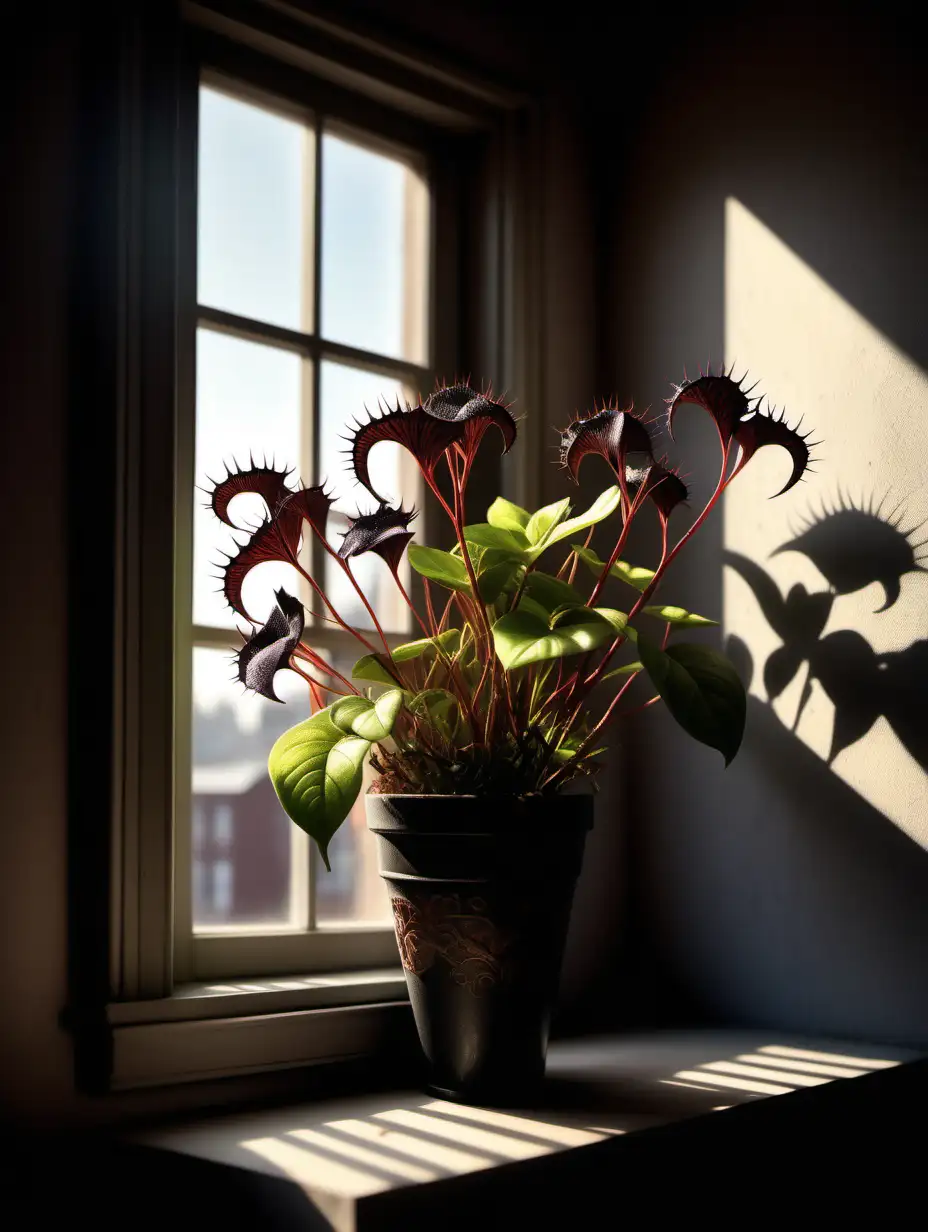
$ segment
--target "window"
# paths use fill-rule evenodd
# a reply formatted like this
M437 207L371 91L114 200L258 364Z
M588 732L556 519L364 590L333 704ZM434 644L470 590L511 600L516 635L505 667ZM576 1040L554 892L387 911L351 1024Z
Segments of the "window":
M331 845L332 871L327 874L307 838L282 812L266 773L266 756L275 737L309 713L305 684L288 672L275 685L286 706L246 693L234 678L234 654L248 625L227 607L215 576L221 553L233 553L236 536L212 516L201 488L230 469L268 462L291 468L305 483L328 481L336 493L328 534L335 545L351 514L377 506L345 469L343 432L349 417L401 400L413 402L434 382L429 364L431 196L427 155L371 130L347 125L337 117L264 94L224 77L203 75L198 93L196 362L195 368L190 656L178 665L189 678L191 725L178 724L179 765L189 765L189 793L179 795L178 839L190 858L178 861L178 928L190 934L188 974L196 977L326 967L325 940L340 932L340 960L354 964L395 958L389 909L360 800ZM303 599L313 640L336 670L350 676L357 642L319 614L308 585L290 565L269 563L256 567L245 583L244 604L258 620L265 618L279 585ZM379 558L363 557L354 571L386 631L404 641L410 632L410 615ZM304 542L306 564L346 621L366 629L371 619L337 565L313 542ZM397 445L383 444L371 456L377 489L422 507L415 464ZM239 495L229 509L242 534L265 514L261 498Z
M261 802L269 744L306 706L298 681L281 672L276 686L287 707L243 695L229 677L239 634L209 582L209 561L229 541L202 509L202 477L259 449L293 465L302 479L337 478L337 437L347 413L379 398L428 390L435 375L478 374L534 412L523 424L518 471L507 470L503 490L524 505L537 504L531 459L541 456L550 396L538 323L545 314L542 115L524 96L412 49L363 40L303 7L211 3L201 6L119 6L112 38L93 44L101 68L79 129L92 173L78 179L75 205L82 222L74 351L81 518L92 508L96 533L75 538L74 577L100 599L73 612L70 665L76 716L70 773L76 841L69 847L73 980L69 1009L82 1088L93 1090L179 1082L397 1050L409 1028L402 978L371 841L358 812L331 845L332 873L317 878L311 851L272 799ZM375 560L365 582L392 637L408 640L405 614L379 586ZM412 496L412 477L385 444L372 454L381 485ZM350 670L356 649L323 624L312 636L341 672ZM487 502L499 491L497 460L487 452L482 473ZM269 564L250 583L256 603L276 577ZM342 483L334 521L354 512L354 492ZM256 513L242 496L231 510L243 525ZM334 579L346 618L360 620ZM425 501L417 528L428 535Z

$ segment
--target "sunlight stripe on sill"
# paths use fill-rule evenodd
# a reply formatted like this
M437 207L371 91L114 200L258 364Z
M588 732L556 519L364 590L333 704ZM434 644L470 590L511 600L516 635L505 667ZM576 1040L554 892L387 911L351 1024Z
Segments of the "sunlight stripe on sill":
M316 1185L346 1197L360 1197L390 1188L390 1182L360 1169L343 1164L301 1146L273 1137L240 1142L242 1148L255 1154L282 1170L290 1179L302 1185Z
M763 1081L788 1082L794 1087L814 1087L830 1083L834 1079L790 1072L789 1074L755 1065L748 1065L734 1061L717 1061L705 1063L702 1072L708 1072L709 1076L714 1073L759 1079Z
M776 1095L791 1093L792 1087L757 1081L731 1076L715 1075L698 1070L681 1070L674 1077L698 1085L702 1085L704 1089L711 1090L718 1087L744 1091L757 1094ZM714 1086L706 1087L706 1082L711 1082Z
M303 1129L288 1131L289 1136L293 1137L304 1143L317 1146L360 1163L386 1171L411 1182L426 1182L436 1179L437 1173L412 1163L360 1145L352 1141L347 1141L333 1134L326 1134L317 1130Z
M432 1112L462 1120L477 1122L492 1128L542 1139L560 1146L583 1146L601 1140L600 1135L621 1133L625 1131L594 1128L584 1129L556 1125L530 1118L473 1106L459 1105L439 1100L422 1105L422 1112Z
M476 1149L489 1151L508 1159L521 1160L548 1154L553 1150L552 1146L536 1142L530 1142L523 1138L518 1139L474 1125L455 1124L441 1117L408 1110L396 1109L375 1114L375 1118L413 1130L451 1140Z
M898 1067L900 1061L874 1059L788 1047L771 1045L758 1048L757 1052L799 1060L818 1061L835 1064L843 1064L868 1070L877 1070Z
M325 1127L397 1152L455 1173L463 1173L491 1167L494 1161L488 1158L467 1152L367 1121L352 1119L327 1122Z
M835 1078L849 1078L862 1076L869 1071L807 1061L789 1060L768 1054L753 1053L738 1055L736 1061L752 1064L759 1064L775 1069L801 1073L805 1072Z
M671 1085L679 1087L685 1087L717 1094L717 1088L700 1083L689 1081L678 1081L674 1079L660 1079L661 1085Z

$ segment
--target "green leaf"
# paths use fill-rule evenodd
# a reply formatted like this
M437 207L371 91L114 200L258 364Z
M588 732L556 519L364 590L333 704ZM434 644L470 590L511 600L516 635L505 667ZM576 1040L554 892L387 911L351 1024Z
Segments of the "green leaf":
M563 605L582 605L584 601L583 597L577 589L563 580L542 571L536 570L528 574L525 583L524 594L528 595L545 609L550 612Z
M722 653L701 645L682 643L663 650L643 636L639 636L638 647L642 662L655 687L678 724L694 738L721 752L728 766L740 748L746 717L746 699L743 685L730 661Z
M290 818L317 843L327 868L329 842L353 806L361 787L364 761L371 748L371 741L355 735L349 735L333 721L328 707L287 731L273 744L268 761L269 775L282 806Z
M461 723L461 717L457 698L445 689L428 689L417 694L408 702L408 709L415 715L426 718L437 731L449 742L454 740Z
M522 556L530 545L524 531L494 526L489 523L477 523L464 527L465 540L480 547L502 549L513 555Z
M396 686L397 682L396 676L391 673L388 666L390 661L384 653L370 653L360 658L355 664L352 670L352 679Z
M628 618L627 614L616 609L597 606L591 610L609 623L616 634L623 634L636 638L636 633L628 624Z
M535 512L524 529L525 535L533 548L538 548L543 545L547 545L551 532L568 516L571 507L569 499L565 499L548 505Z
M370 742L385 740L390 735L397 716L403 704L403 689L393 688L380 695L375 701L362 697L342 697L329 708L332 722L347 734L357 735Z
M459 647L461 635L459 629L449 629L444 631L435 638L421 638L409 643L403 644L393 649L392 654L394 660L401 663L435 651L439 648L447 654L454 654Z
M487 520L490 525L496 528L523 533L531 517L529 511L499 496L487 510Z
M640 592L644 591L653 579L655 575L653 571L643 567L632 566L623 561L617 561L610 571L610 575L618 578ZM596 553L590 549L578 544L572 544L571 548L590 569L595 575L600 575L605 567L606 562L600 559Z
M643 607L644 612L667 623L678 626L685 627L716 626L720 622L694 614L679 606L667 605L652 605Z
M547 626L549 621L550 613L549 609L538 602L530 596L523 594L520 600L516 610L520 612L525 612L538 618Z
M506 671L538 662L593 650L604 642L614 637L614 626L594 610L582 608L567 609L559 616L560 624L552 629L548 621L521 607L515 611L504 615L495 622L492 629L496 652Z
M635 661L616 668L602 676L603 681L620 676L627 676L643 670L643 664L639 661Z
M552 628L581 623L597 618L610 625L614 633L625 633L627 622L627 615L615 609L600 607L591 609L582 605L567 605L556 610L551 615L549 622Z
M526 567L521 558L506 550L489 548L482 550L480 566L477 570L479 595L485 603L494 603L505 591L514 591L521 582Z
M470 584L466 566L460 558L442 550L411 543L407 549L407 557L412 567L422 575L452 590L470 590Z
M402 663L426 655L434 655L440 647L446 654L453 655L460 646L460 631L456 629L449 629L440 634L437 638L424 638L393 648L392 657L395 662ZM390 661L384 652L363 655L355 664L352 670L352 679L358 679L393 685L397 684L395 678L388 669Z
M526 568L522 563L515 563L502 563L483 571L478 578L478 589L482 600L486 603L495 603L503 593L516 589Z
M608 517L618 509L621 502L621 489L616 485L602 493L585 512L560 523L551 530L543 545L546 548L596 524ZM538 549L532 549L537 553Z

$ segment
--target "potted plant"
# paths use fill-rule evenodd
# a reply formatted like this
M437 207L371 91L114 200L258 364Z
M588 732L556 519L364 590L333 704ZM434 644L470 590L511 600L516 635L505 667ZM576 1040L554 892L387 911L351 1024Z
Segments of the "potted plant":
M680 404L701 405L717 425L721 453L718 483L705 506L678 537L670 533L689 492L678 472L655 454L656 425L629 409L605 406L571 423L561 436L561 464L574 481L585 458L598 454L615 480L584 512L574 512L568 497L532 512L498 497L480 522L467 521L467 489L474 458L488 429L500 431L507 452L516 441L517 423L504 404L461 384L439 389L415 407L398 405L351 428L349 456L354 478L380 502L377 511L354 518L337 549L326 536L331 497L322 486L290 488L287 472L266 466L232 470L211 488L212 511L230 527L229 502L242 491L261 495L268 515L221 567L224 595L237 614L251 621L242 600L242 581L253 567L268 560L289 561L313 594L316 615L354 634L360 653L349 680L306 641L304 604L281 588L266 622L253 626L236 659L239 681L274 701L274 674L288 667L307 681L311 714L278 739L269 754L269 774L287 815L315 840L328 866L327 846L358 796L366 760L379 774L365 805L393 906L397 939L433 1089L453 1098L495 1101L523 1098L543 1076L548 1028L575 883L593 813L589 783L602 763L609 726L662 700L686 732L732 759L741 744L746 708L744 689L731 663L715 649L671 635L715 622L655 596L664 574L759 447L783 445L793 461L785 491L800 479L809 462L808 441L725 372L708 372L673 389L666 425L670 433ZM455 546L450 552L412 543L414 513L373 488L368 463L371 450L388 440L411 452L433 497L453 528ZM408 604L420 637L392 646L352 571L352 560L369 551L380 555ZM351 628L301 562L301 542L312 534L353 584L371 619L367 629ZM647 509L658 518L660 557L646 568L623 559L630 528ZM413 603L399 576L403 554L423 579L423 603ZM628 587L627 611L604 605L601 594L611 576ZM603 560L590 547L595 528L610 529L612 548ZM641 701L631 691L640 679L652 686Z

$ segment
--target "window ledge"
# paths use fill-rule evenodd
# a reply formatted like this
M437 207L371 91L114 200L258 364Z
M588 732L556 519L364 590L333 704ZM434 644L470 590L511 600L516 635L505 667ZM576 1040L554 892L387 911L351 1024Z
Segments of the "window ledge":
M285 1206L294 1227L318 1227L320 1213L337 1232L363 1232L364 1228L486 1226L487 1213L517 1210L523 1227L600 1226L600 1212L643 1197L664 1227L670 1203L716 1202L751 1173L766 1206L777 1193L796 1198L810 1182L828 1185L829 1203L837 1192L822 1158L822 1142L869 1160L875 1148L896 1149L887 1107L918 1109L924 1097L925 1065L905 1065L918 1054L880 1046L792 1038L777 1032L695 1032L565 1042L551 1047L546 1088L532 1108L506 1111L453 1104L409 1089L216 1117L133 1136L133 1142L155 1149L156 1175L166 1171L162 1150L214 1166L199 1171L199 1184L218 1197L232 1186L232 1176L214 1165L236 1171L239 1201L246 1183L254 1185L255 1220ZM907 1119L896 1136L909 1134ZM695 1185L680 1184L687 1174Z
M111 1044L110 1088L116 1090L202 1080L370 1056L413 1027L401 967L365 971L229 981L213 981L179 986L172 996L158 1000L112 1003L106 1008Z

